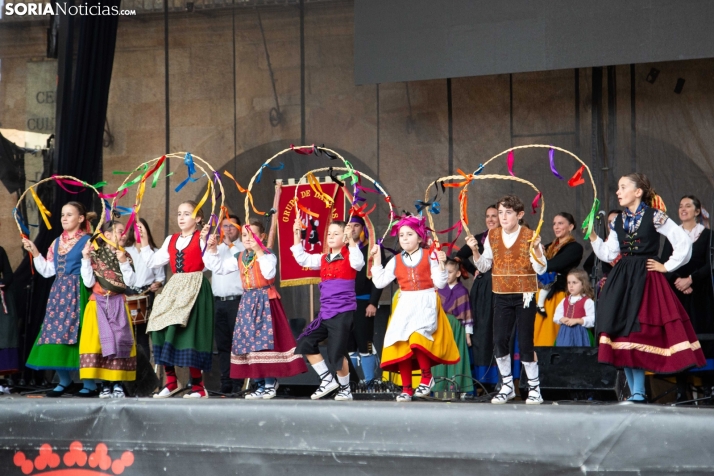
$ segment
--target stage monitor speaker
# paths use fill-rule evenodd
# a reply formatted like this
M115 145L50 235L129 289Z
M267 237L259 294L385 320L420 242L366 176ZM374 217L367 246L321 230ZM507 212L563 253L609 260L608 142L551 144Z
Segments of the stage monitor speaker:
M552 401L563 400L579 400L618 401L623 393L627 391L624 373L609 365L597 363L598 349L589 347L534 347L538 360L541 392L544 399ZM527 395L527 380L524 369L521 373L520 387L521 395Z

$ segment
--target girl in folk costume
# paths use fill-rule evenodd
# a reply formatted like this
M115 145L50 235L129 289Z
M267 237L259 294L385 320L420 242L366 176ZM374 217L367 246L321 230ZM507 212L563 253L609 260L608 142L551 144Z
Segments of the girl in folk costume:
M556 306L553 321L561 326L556 339L556 347L568 346L591 347L590 333L586 330L593 327L595 322L595 314L594 293L585 270L573 269L567 275L567 283L568 295Z
M605 242L593 232L590 236L594 252L603 262L610 262L620 255L602 290L596 311L596 334L599 344L598 361L624 368L631 394L630 401L645 403L645 371L668 374L705 364L705 358L687 313L667 282L664 274L673 272L689 261L693 244L686 232L672 221L660 210L664 207L644 174L634 173L622 177L619 181L617 195L620 206L626 208L611 226L612 231ZM666 236L673 249L671 256L664 264L657 261L660 234Z
M562 212L553 218L553 229L556 240L545 246L545 254L547 262L547 271L537 277L543 287L538 293L538 307L534 330L534 346L553 346L560 326L553 318L556 306L566 297L566 278L569 271L577 267L582 259L583 251L583 246L576 241L572 233L575 228L575 219L570 213Z
M39 334L28 358L26 366L36 370L55 370L59 378L59 385L47 393L47 397L58 397L64 394L72 382L69 372L79 370L79 344L83 313L90 293L80 283L82 250L89 241L91 231L88 220L95 218L96 214L87 212L80 202L69 202L62 207L61 220L63 231L59 238L55 239L49 248L46 260L39 252L33 242L23 238L23 247L33 255L33 264L40 275L48 278L57 275L51 287L45 317ZM93 380L85 380L81 394L89 396L96 393L96 385Z
M338 389L335 400L348 401L353 399L349 384L348 343L353 327L353 314L357 307L355 288L356 273L364 267L365 263L363 255L352 235L352 226L340 221L333 222L328 226L327 243L330 253L322 254L308 254L302 246L300 235L301 226L300 221L296 219L294 227L294 245L291 250L297 262L301 266L320 271L320 310L318 316L298 338L296 353L305 355L312 366L321 379L321 384L310 398L318 399ZM327 353L330 361L336 370L337 382L333 377L319 351L318 343L328 338Z
M134 285L135 275L130 257L123 251L113 246L124 231L124 225L115 221L109 221L102 226L102 234L112 245L102 240L97 250L92 249L91 243L87 242L82 252L81 276L85 286L93 291L85 310L79 345L81 379L96 379L115 384L105 383L99 398L124 398L125 394L121 382L136 380L136 350L133 333L124 294L128 286Z
M691 194L681 198L679 205L680 226L692 242L692 256L688 263L674 271L666 274L675 294L684 307L699 338L706 361L706 366L700 369L693 369L695 373L684 372L677 374L677 401L684 401L687 397L689 375L701 377L705 396L710 396L714 378L714 291L712 287L712 266L710 258L710 250L711 230L699 222L705 212L702 208L700 200ZM669 242L665 242L660 261L665 262L673 255L673 249Z
M479 252L477 239L472 236L467 237L466 242L472 250L477 269L482 273L492 269L494 300L494 344L496 360L502 380L501 388L498 394L490 401L494 404L504 404L515 397L509 342L514 328L517 324L520 357L527 374L529 391L525 404L539 404L543 402L539 386L539 371L534 352L533 335L536 309L534 295L537 290L537 275L544 273L547 268L547 262L539 238L529 229L519 224L524 214L524 203L515 195L509 195L502 198L497 202L500 227L489 231L488 236L483 246L483 253Z
M278 293L274 286L277 264L277 256L261 245L266 236L263 224L256 220L242 228L242 243L246 249L229 260L220 260L215 237L211 236L208 240L208 249L203 258L206 268L219 275L224 275L239 272L244 292L239 307L232 344L230 378L235 379L251 378L256 380L258 387L253 393L246 395L245 399L271 399L275 397L278 386L277 377L287 377L306 372L307 368L301 355L295 353L296 343L293 336Z
M170 264L173 274L163 292L156 298L147 327L152 339L154 360L157 365L163 365L166 373L166 386L153 398L169 398L180 390L174 366L189 367L192 384L191 392L183 398L209 398L203 383L201 371L211 371L213 340L213 297L210 284L203 274L204 266L201 253L205 245L203 236L208 233L209 225L205 225L202 233L198 230L203 221L203 213L192 200L179 204L177 221L181 232L167 237L160 249L155 251L150 247L146 236L142 236L141 257L149 268L157 268Z
M414 397L428 396L435 383L430 369L437 364L453 365L461 359L454 339L452 329L441 305L441 301L436 290L445 287L447 282L447 271L441 267L446 261L446 255L442 250L432 254L424 247L427 241L426 217L406 216L401 218L391 231L392 236L398 235L402 252L387 262L386 267L381 264L380 246L375 245L371 252L374 257L374 264L372 268L373 282L377 288L383 289L396 279L401 289L389 321L385 336L381 367L388 372L400 372L403 391L396 399L400 402L409 402ZM412 387L412 372L416 369L421 369L421 381L415 392Z
M453 378L458 383L458 389L462 392L473 392L473 382L469 375L471 371L471 365L469 355L469 348L472 344L471 337L473 333L473 322L468 289L462 284L462 279L469 276L458 258L447 258L446 264L447 278L447 285L443 288L438 289L442 304L454 336L461 358L457 364L449 366L441 365L432 368L432 374L437 377ZM436 385L434 391L443 390L446 386L446 382Z

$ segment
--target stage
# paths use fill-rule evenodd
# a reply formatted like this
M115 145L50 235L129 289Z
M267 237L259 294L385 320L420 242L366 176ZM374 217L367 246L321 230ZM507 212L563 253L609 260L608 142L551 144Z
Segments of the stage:
M714 408L678 408L656 405L608 404L552 404L529 406L519 403L497 406L483 403L397 402L369 401L343 402L277 398L266 402L213 398L201 401L136 399L110 400L63 398L52 400L9 396L0 398L0 475L40 474L91 475L105 474L142 475L224 475L327 474L331 475L498 474L560 475L605 474L709 474L714 466L711 442ZM52 446L54 452L39 450L44 443Z

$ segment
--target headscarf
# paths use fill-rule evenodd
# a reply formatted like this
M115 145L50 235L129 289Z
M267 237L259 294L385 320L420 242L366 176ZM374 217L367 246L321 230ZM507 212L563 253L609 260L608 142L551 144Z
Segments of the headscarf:
M411 227L422 240L422 242L426 242L427 236L426 217L421 217L408 215L406 216L402 216L400 220L392 227L390 234L392 236L398 236L401 227L406 226Z

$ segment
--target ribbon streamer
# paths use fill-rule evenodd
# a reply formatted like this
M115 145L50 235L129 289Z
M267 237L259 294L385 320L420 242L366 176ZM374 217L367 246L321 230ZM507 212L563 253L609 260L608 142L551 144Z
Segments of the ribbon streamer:
M297 205L298 209L310 216L314 217L315 218L319 218L319 214L315 213L308 209L303 205L298 202Z
M194 179L193 176L196 172L195 167L191 153L187 152L184 158L184 163L187 167L188 171L188 177L175 188L175 192L179 192L187 183L191 182L195 182L199 179ZM142 176L142 183L144 180Z
M13 212L12 212L15 217L19 223L20 227L24 234L29 235L30 231L28 227L38 227L38 225L34 224L30 224L25 222L23 217L19 209L15 208L14 207Z
M538 192L531 204L532 210L532 214L535 214L538 206L538 203L542 197L542 193L540 192Z
M41 216L48 230L51 230L52 228L48 217L51 217L51 213L44 205L36 193L34 187L30 187L30 191L33 199L37 206Z
M267 162L262 165L258 174L256 178L255 183L260 183L262 176L263 170L266 168L277 171L278 170L282 170L284 167L284 165L281 161L278 166L272 167L274 166L270 166Z
M326 208L329 208L333 205L334 201L331 196L325 193L322 188L319 181L312 173L307 173L307 179L308 183L314 192L316 197L325 203Z
M310 155L314 153L315 152L315 148L314 144L311 146L296 147L292 144L291 143L290 149L296 153L303 155Z
M582 177L582 175L585 169L585 165L583 165L576 172L568 181L568 185L571 187L575 187L584 183L585 183L585 181Z
M563 180L563 177L560 175L555 166L554 159L554 149L550 148L552 149L549 149L549 159L550 167L552 172L558 179Z
M515 175L513 171L514 155L513 151L509 151L507 158L507 161L508 171L510 175L515 177Z
M236 186L240 193L247 194L252 208L255 213L262 216L269 216L272 214L271 211L274 213L273 209L267 213L260 211L255 207L252 194L250 190L244 189L228 171L224 171L223 174L232 180Z
M421 215L423 210L428 208L431 214L439 214L441 209L440 208L440 203L437 201L431 201L425 202L422 200L416 200L414 205L418 213Z
M335 160L339 157L338 156L329 152L325 150L325 144L321 144L320 148L315 148L317 152L318 153L327 155L330 160Z
M195 219L198 213L201 209L207 200L211 191L212 183L209 179L207 182L207 187L206 191L201 199L194 209L193 213L192 214L192 218Z
M599 199L595 199L592 207L590 212L587 216L582 225L582 229L584 232L586 237L590 235L592 232L594 224L595 216L599 208L600 203Z

